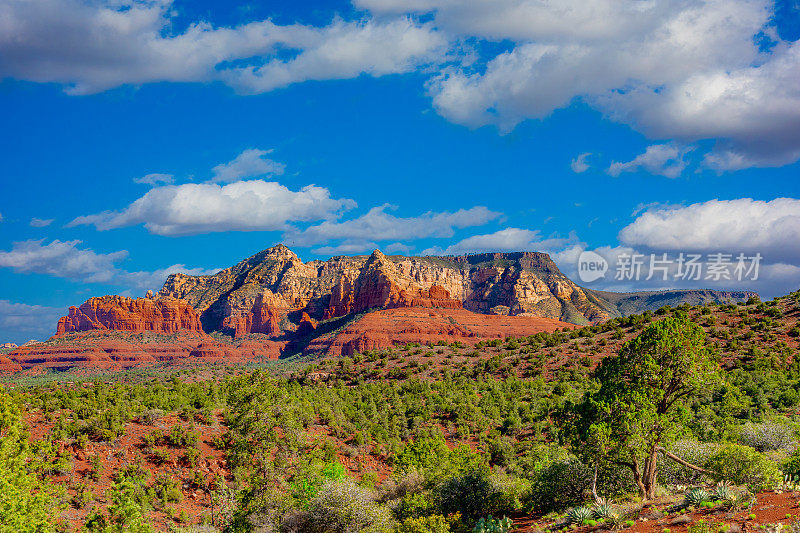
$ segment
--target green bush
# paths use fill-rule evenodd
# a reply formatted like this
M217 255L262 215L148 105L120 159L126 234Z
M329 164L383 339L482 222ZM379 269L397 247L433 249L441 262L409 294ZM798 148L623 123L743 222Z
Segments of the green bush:
M790 456L786 460L782 466L783 475L791 476L793 480L796 476L800 476L800 449L798 449Z
M761 453L752 448L746 446L733 444L725 444L718 449L708 460L704 466L713 473L714 479L730 481L736 484L744 484L754 491L764 490L773 487L780 479L780 472L777 465Z
M553 460L543 465L532 481L528 504L532 509L543 513L556 510L560 510L582 501L585 493L591 486L591 473L589 468L574 457L561 457Z
M493 488L486 469L476 469L450 478L443 482L437 489L436 501L441 512L445 514L454 513L459 513L466 518L476 519L482 516L490 506L493 493Z
M308 518L309 529L314 532L325 533L380 533L392 531L394 524L389 509L375 502L372 492L358 485L350 479L339 481L326 481L309 505Z
M318 493L321 486L327 481L340 481L346 479L347 476L344 468L338 461L322 464L315 463L306 465L297 472L290 483L290 490L292 495L298 503L301 508L307 508L310 502Z
M406 518L395 531L398 533L450 533L451 529L451 525L453 522L452 518L446 517L442 515L432 515L428 516L415 518Z
M31 472L36 465L29 462L35 460L29 453L28 439L23 427L21 412L18 404L0 387L0 526L3 531L26 531L47 533L55 530L53 523L58 507L54 499L56 493L54 488L49 482L44 482Z

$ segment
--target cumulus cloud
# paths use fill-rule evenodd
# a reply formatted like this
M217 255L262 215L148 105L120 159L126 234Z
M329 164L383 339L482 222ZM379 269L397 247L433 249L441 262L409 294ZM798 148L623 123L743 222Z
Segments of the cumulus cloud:
M643 169L652 174L659 175L673 179L679 177L688 164L683 158L690 149L679 147L673 144L648 145L645 152L628 162L613 162L606 171L613 176L618 176L623 172L631 172Z
M152 233L167 236L188 235L212 232L230 231L287 230L289 221L310 221L335 218L343 211L356 206L355 202L348 199L333 199L326 188L309 185L297 191L293 191L278 183L259 180L233 182L223 186L212 183L173 185L154 188L122 210L77 217L67 226L94 225L99 231L142 224Z
M661 250L711 252L736 252L761 253L768 262L800 265L800 200L791 198L780 198L770 201L764 201L746 198L733 200L715 200L674 208L655 208L642 213L629 225L620 231L619 240L627 245Z
M719 143L709 155L705 165L716 170L734 170L751 166L778 166L800 159L800 44L781 40L770 24L774 4L768 0L696 0L684 2L616 2L609 0L550 0L459 3L448 0L415 1L408 4L391 0L359 0L359 5L380 14L409 12L432 13L439 28L463 36L512 41L512 47L481 65L454 65L444 70L429 86L435 108L446 118L474 128L492 123L507 132L525 119L542 119L579 99L604 112L609 118L626 123L654 139L675 139L685 143L714 138ZM759 35L766 35L777 43L766 52L756 42Z
M0 300L0 342L14 342L20 344L27 341L32 337L39 339L47 338L55 332L55 325L60 317L67 313L65 308L43 306L12 302L8 300Z
M156 173L151 173L144 176L132 179L134 183L150 185L151 186L170 184L174 183L174 177L172 174Z
M571 161L570 167L574 173L582 173L588 170L591 166L587 163L587 159L592 153L588 152L579 155Z
M413 71L421 65L438 62L446 52L448 40L430 24L418 24L407 17L383 22L369 20L361 22L346 22L337 19L325 28L309 30L311 36L299 47L303 49L297 56L286 61L273 59L260 66L252 66L223 70L221 79L243 93L261 93L302 81L341 79L356 77L361 74L376 76Z
M66 241L54 240L46 245L42 240L30 240L13 243L11 251L0 251L0 267L10 268L19 273L33 273L50 275L58 277L89 282L109 282L113 277L116 271L115 264L125 259L129 254L125 251L119 251L106 254L96 253L90 249L79 249L80 240Z
M9 268L18 273L29 274L43 274L85 283L102 283L121 286L138 290L159 289L169 274L180 272L196 275L210 274L219 270L208 270L200 268L186 268L185 265L178 264L151 272L128 272L117 265L128 257L128 252L124 250L107 253L98 253L88 248L80 248L81 240L67 241L54 240L46 244L41 240L28 240L13 243L11 250L0 250L0 267Z
M454 236L454 229L481 226L499 217L501 213L492 211L485 207L478 206L453 212L428 212L415 217L397 217L386 211L397 208L389 204L384 204L373 208L360 217L344 221L327 220L318 225L311 226L303 230L293 230L284 234L283 241L298 246L311 246L341 239L346 241L334 248L320 248L315 251L319 253L334 251L340 252L346 250L353 252L375 248L375 241L406 241L427 238L445 238Z
M379 248L378 244L374 242L359 240L354 241L345 241L337 245L323 246L313 249L312 252L316 254L326 256L349 255L358 254Z
M30 221L29 225L32 227L36 227L37 228L49 226L54 220L55 219L44 219L33 217Z
M503 251L523 251L556 252L575 242L577 236L571 235L567 238L542 238L540 231L512 227L497 231L493 233L472 236L461 240L443 249L438 247L429 248L423 251L422 255L458 255L468 253Z
M404 17L384 22L334 20L325 28L296 24L278 25L269 20L255 21L235 27L215 27L209 22L193 21L180 33L171 30L176 13L170 0L105 0L93 1L71 0L9 0L0 5L0 47L4 52L0 60L0 76L40 82L63 83L71 94L95 93L123 85L164 81L179 82L204 82L221 80L244 92L263 92L301 81L346 78L366 73L376 75L407 71L435 57L447 41L429 25L420 25ZM285 59L288 51L295 52Z
M232 161L215 166L212 170L214 175L211 181L228 183L247 178L269 175L273 176L283 174L285 170L285 164L274 161L266 157L271 151L256 149L247 149L242 152Z

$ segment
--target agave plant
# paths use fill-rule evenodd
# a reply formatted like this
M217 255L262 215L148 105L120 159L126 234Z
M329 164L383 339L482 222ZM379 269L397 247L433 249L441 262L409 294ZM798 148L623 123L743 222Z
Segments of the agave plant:
M592 514L594 518L607 520L612 518L616 516L613 506L609 503L604 501L599 502L591 508Z
M694 488L687 491L684 496L684 505L688 507L689 506L699 506L703 503L707 502L711 500L711 496L708 491L702 488Z
M580 525L587 521L592 519L594 515L592 509L588 507L573 507L567 511L566 517L568 524L573 524Z
M726 481L722 481L717 484L713 493L713 498L716 500L720 500L727 501L732 499L735 495L732 487L730 483Z

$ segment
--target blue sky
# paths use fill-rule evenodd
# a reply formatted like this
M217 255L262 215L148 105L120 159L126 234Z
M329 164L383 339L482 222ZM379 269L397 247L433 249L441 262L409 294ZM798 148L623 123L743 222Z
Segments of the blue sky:
M0 114L3 118L0 219L0 339L18 342L51 335L56 318L90 296L111 293L139 296L148 288L158 289L169 272L204 273L223 268L275 243L285 242L304 260L381 250L397 253L433 254L496 250L546 250L574 280L579 253L594 249L612 265L624 254L741 253L764 256L758 280L616 280L610 275L588 286L624 290L672 287L753 288L768 297L800 288L800 44L800 8L796 1L702 0L618 2L609 0L456 3L449 0L358 0L354 3L0 0L8 24L0 25Z

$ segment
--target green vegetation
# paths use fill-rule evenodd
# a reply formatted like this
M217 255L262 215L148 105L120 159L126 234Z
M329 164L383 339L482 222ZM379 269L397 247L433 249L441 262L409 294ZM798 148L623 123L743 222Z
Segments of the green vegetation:
M714 506L738 512L751 506L754 492L786 484L800 474L798 453L800 359L785 314L797 317L797 295L777 302L660 310L575 330L487 341L476 346L410 344L395 351L370 352L329 362L317 360L289 378L261 370L204 381L143 379L135 383L96 381L59 386L49 382L0 390L0 523L15 519L11 531L57 531L61 506L70 505L89 531L154 531L153 516L182 529L201 521L227 533L265 530L430 533L509 530L501 517L549 513L556 528L597 524L622 528L633 517L617 499L646 500L668 491L687 509ZM30 440L21 416L47 430ZM202 499L208 510L194 517L182 507ZM375 368L403 372L404 379L388 379ZM308 379L310 372L330 371L327 380ZM53 478L68 491L58 495ZM418 356L416 367L405 361Z

